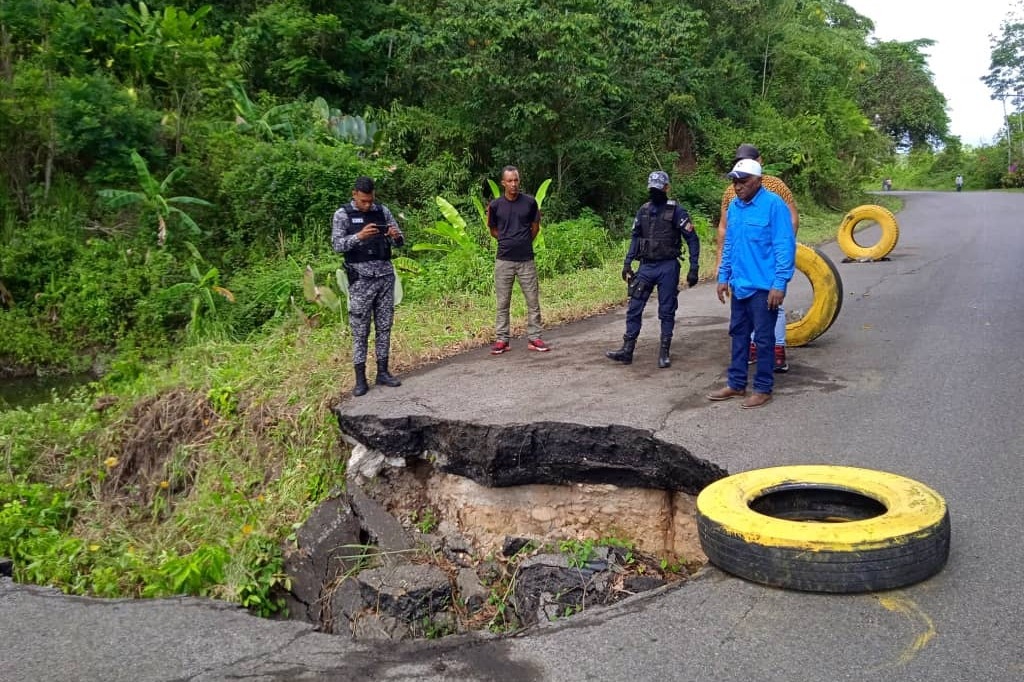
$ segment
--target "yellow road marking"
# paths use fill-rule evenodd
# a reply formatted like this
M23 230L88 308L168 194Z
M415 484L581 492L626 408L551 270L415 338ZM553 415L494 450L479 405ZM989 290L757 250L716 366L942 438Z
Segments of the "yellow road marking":
M883 596L877 596L879 603L890 612L905 614L913 622L918 624L920 630L909 645L903 650L895 665L900 666L909 663L937 634L933 620L918 606L912 601L903 597Z

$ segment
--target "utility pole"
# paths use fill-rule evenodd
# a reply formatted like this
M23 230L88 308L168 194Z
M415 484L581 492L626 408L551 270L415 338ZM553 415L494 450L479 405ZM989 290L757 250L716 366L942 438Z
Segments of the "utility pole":
M1000 98L1002 102L1007 136L1007 153L1008 157L1007 164L1007 173L1011 172L1012 162L1012 127L1007 114L1006 103L1006 93L1000 93Z
M1014 102L1015 114L1017 118L1020 136L1021 152L1021 158L1024 162L1024 109L1021 105L1024 100L1024 93L1018 91L1015 95Z

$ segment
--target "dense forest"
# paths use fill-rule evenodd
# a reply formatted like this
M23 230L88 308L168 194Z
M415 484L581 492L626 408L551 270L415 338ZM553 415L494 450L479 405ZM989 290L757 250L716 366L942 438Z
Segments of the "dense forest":
M616 258L651 169L669 170L674 196L690 209L707 243L734 150L741 141L758 144L770 172L783 177L808 211L846 211L883 177L897 176L901 186L947 186L962 171L972 190L1024 183L1024 175L1006 173L1007 139L971 150L949 135L946 102L926 66L930 41L876 42L871 22L840 0L560 0L438 0L151 2L0 0L0 373L92 370L99 381L88 394L0 418L0 539L0 552L21 561L19 578L95 594L213 593L268 613L267 589L279 579L280 541L311 506L344 478L327 412L345 364L344 312L331 281L340 260L329 246L330 216L348 199L355 177L370 174L413 245L396 262L404 283L409 335L396 341L398 362L412 363L482 339L490 313L470 314L470 296L485 301L492 293L493 245L481 225L480 208L504 164L517 164L528 192L547 184L538 266L544 279L564 277L564 298L619 286L601 265ZM993 56L993 88L1021 80L1011 22Z
M839 1L691 2L365 2L357 6L330 2L118 3L3 0L0 15L0 271L7 366L74 365L85 354L114 347L151 349L213 334L242 339L283 315L301 285L288 260L323 262L329 219L360 173L377 177L380 197L403 215L413 243L438 219L437 195L464 209L507 162L520 166L527 188L552 179L545 214L548 222L582 217L614 235L624 231L649 168L671 168L678 200L713 221L725 169L738 142L756 140L771 168L807 199L839 210L897 149L949 146L944 98L933 86L924 56L929 43L873 43L871 22ZM437 263L439 252L416 253L426 271L410 295L460 286L476 263Z

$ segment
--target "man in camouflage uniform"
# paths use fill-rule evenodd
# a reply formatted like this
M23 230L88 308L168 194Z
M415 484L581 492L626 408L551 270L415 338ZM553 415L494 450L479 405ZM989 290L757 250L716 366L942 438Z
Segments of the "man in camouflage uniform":
M404 245L404 237L390 210L385 206L375 202L374 181L364 176L356 179L352 195L352 201L338 209L333 216L331 241L334 251L345 254L345 269L349 282L349 317L353 340L353 360L355 375L354 396L362 396L369 390L365 372L371 317L375 328L375 352L377 363L376 384L392 387L400 386L401 382L389 372L390 336L394 312L395 271L391 262L392 247Z
M788 186L778 177L762 175L762 186L784 200L791 214L794 236L796 235L799 225L799 218L796 202ZM789 366L786 357L786 318L782 305L779 305L775 329L774 372L788 372ZM722 250L726 234L728 204L737 196L734 187L731 183L723 194L717 233L717 246L716 277L722 261ZM754 145L743 143L737 149L733 165L742 159L754 160L763 165L761 154ZM756 363L756 345L751 340L749 363Z

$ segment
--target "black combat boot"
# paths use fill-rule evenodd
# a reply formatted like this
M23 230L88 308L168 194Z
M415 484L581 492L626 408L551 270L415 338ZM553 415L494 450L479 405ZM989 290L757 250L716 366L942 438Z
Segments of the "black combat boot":
M397 387L401 385L401 381L394 376L390 374L388 369L389 361L388 357L378 358L377 365L376 383L379 385L383 385L391 387Z
M636 343L636 336L632 337L624 334L622 347L614 351L607 351L606 356L614 361L626 364L631 364Z
M353 395L358 397L364 395L368 392L369 388L366 377L365 368L365 363L359 363L354 365L355 375L355 386L353 390Z
M668 368L671 364L670 356L669 354L672 338L668 336L662 336L660 344L660 353L658 361L658 368Z

